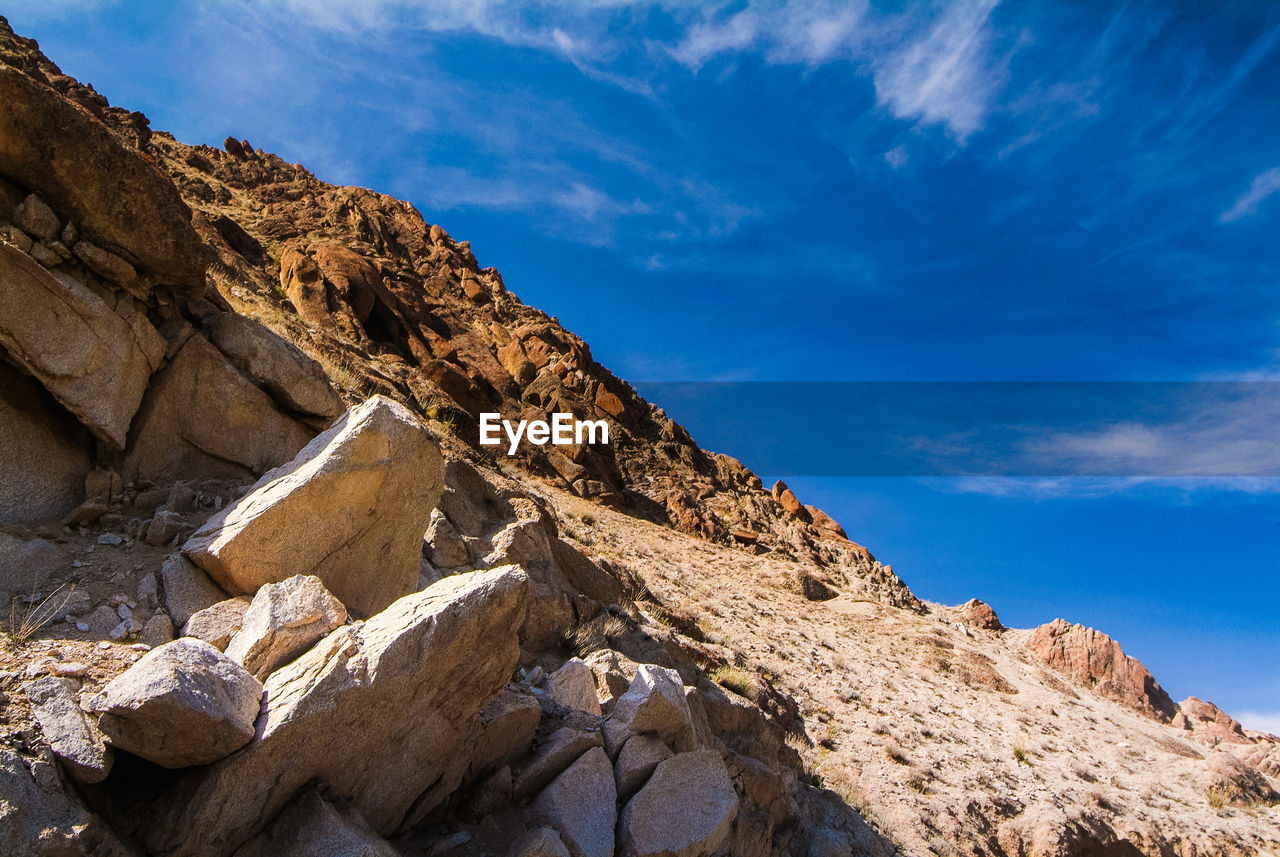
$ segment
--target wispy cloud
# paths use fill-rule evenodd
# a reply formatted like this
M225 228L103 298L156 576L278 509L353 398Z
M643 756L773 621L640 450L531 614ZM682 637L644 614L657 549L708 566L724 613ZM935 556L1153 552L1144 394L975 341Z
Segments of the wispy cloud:
M997 0L979 0L975 2L952 4L940 17L910 22L908 34L900 43L873 52L872 59L877 100L899 118L944 126L961 142L983 127L994 97L1003 82L1006 73L990 57L990 19Z
M1265 171L1254 177L1248 189L1236 200L1232 206L1219 215L1218 221L1223 224L1235 222L1255 214L1264 201L1280 190L1280 166Z

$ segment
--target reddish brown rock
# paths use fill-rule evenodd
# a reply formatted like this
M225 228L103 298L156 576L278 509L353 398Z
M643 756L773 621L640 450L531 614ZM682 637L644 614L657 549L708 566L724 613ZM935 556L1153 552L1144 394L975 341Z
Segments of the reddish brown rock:
M0 64L0 172L37 191L54 210L78 223L80 231L108 250L117 252L166 284L197 292L204 291L205 250L191 223L190 211L170 180L137 151L131 150L91 113L10 66Z
M1060 618L1037 628L1026 644L1043 663L1064 673L1077 684L1153 718L1167 722L1176 714L1176 707L1168 695L1142 663L1125 654L1117 642L1102 632L1076 624L1071 624Z
M973 598L960 607L961 620L967 625L977 628L996 631L1003 631L1004 627L998 618L996 613L992 607L979 599Z
M1221 742L1242 744L1251 743L1246 736L1240 723L1224 712L1214 704L1192 696L1178 704L1178 713L1173 720L1173 725L1198 733L1207 740L1213 743Z
M783 508L786 513L792 517L807 522L812 519L807 509L798 499L785 483L780 480L773 485L772 494L774 498Z

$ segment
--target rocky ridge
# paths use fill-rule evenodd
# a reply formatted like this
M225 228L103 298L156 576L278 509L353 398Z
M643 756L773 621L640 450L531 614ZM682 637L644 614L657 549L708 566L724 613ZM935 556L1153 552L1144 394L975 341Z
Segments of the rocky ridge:
M500 276L409 205L363 189L327 186L304 169L230 138L221 149L184 145L67 76L0 21L0 505L0 590L14 605L1 664L0 844L16 854L315 854L317 842L358 853L556 854L1121 853L1195 855L1273 853L1277 844L1277 743L1195 697L1175 706L1146 669L1103 634L1058 620L1032 632L1008 631L981 601L954 610L924 603L835 523L780 482L769 489L735 459L701 451L684 430L593 360L584 342L510 294ZM611 421L614 442L496 460L471 443L481 409L532 420L557 410ZM1064 741L1080 740L1125 792L1149 770L1172 775L1162 791L1115 796L1080 790L1104 775L1069 771L1051 761ZM992 750L1011 728L1039 736L1011 753Z

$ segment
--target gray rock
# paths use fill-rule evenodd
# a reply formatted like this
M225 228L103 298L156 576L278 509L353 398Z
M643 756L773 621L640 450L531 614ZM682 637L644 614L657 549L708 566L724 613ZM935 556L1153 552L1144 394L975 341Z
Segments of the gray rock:
M28 857L69 857L83 855L98 857L133 857L133 852L125 848L98 817L89 813L79 801L71 785L65 782L50 758L31 760L30 770L19 755L6 746L0 746L0 854Z
M186 637L151 650L91 700L90 708L101 715L99 725L113 745L168 768L210 764L247 744L253 737L263 693L262 684L235 662L204 641Z
M0 531L0 589L0 594L3 598L2 606L7 620L10 598L41 594L47 578L62 566L61 554L53 544L42 539L24 540Z
M340 627L295 661L271 674L266 683L266 701L253 743L165 794L154 807L154 821L143 834L147 851L174 857L224 857L262 829L308 782L323 781L330 798L360 813L381 836L414 824L444 801L465 775L480 709L503 689L519 658L517 627L527 605L528 579L519 569L510 567L453 576L422 592L404 597L363 623Z
M131 264L119 256L86 241L79 241L72 248L72 252L90 269L104 278L119 284L126 285L137 279L137 272Z
M516 774L513 791L516 799L523 799L543 789L587 751L602 746L600 732L586 732L567 726L554 731L538 749L536 755Z
M541 706L533 694L510 682L498 696L479 711L480 729L473 746L469 775L474 778L502 766L510 765L528 753L542 714Z
M61 226L58 218L51 208L35 194L31 194L14 210L13 217L14 223L34 238L41 240L53 240L58 236Z
M399 852L361 821L344 816L313 790L307 790L292 802L272 824L268 830L248 842L235 852L234 857L377 857L400 857Z
M165 606L175 626L182 627L197 612L226 599L227 595L200 569L179 554L170 556L161 567L161 577L163 582Z
M260 588L243 616L243 623L226 648L227 655L240 662L249 672L262 679L279 667L295 659L329 632L346 622L347 612L342 603L327 591L319 578L308 575L296 575L278 583L268 584Z
M120 622L119 618L114 609L104 603L98 607L86 617L82 618L83 623L87 625L90 632L96 635L106 635L116 627Z
M548 677L546 686L550 696L558 704L564 707L584 711L598 716L602 713L598 699L595 675L590 666L579 658L571 658L559 669Z
M617 820L615 783L611 765L603 749L598 746L585 753L541 793L530 809L531 816L544 822L558 832L571 857L612 857L614 850L614 831Z
M239 596L221 601L195 612L181 628L182 636L197 638L209 643L221 651L225 651L233 638L240 630L252 600L249 596ZM237 661L243 663L240 658L232 657Z
M0 524L25 523L66 515L79 504L85 474L89 472L93 440L88 431L31 377L0 361ZM0 597L4 597L3 606L7 611L9 597L20 593L9 592L11 582L0 574Z
M702 857L715 851L723 842L730 831L738 809L739 800L720 754L712 749L675 755L660 763L646 785L624 806L619 827L619 844L622 857Z
M470 563L472 558L465 542L441 510L437 509L432 511L429 526L424 537L424 554L435 568L450 568L459 567Z
M643 786L660 762L672 756L672 752L656 735L650 734L633 735L622 747L615 765L615 779L620 799L625 800Z
M50 676L25 684L23 687L42 732L52 751L75 781L88 784L102 781L109 774L113 761L113 752L106 744L97 726L84 714L79 705L79 683L71 679Z
M159 590L158 583L155 573L147 573L139 582L136 592L136 603L145 610L155 611L159 606Z
M540 827L528 833L520 839L516 843L508 853L508 857L571 857L569 852L558 833L553 829L545 827Z
M605 745L614 759L629 735L653 732L679 753L697 748L697 741L683 684L677 671L650 664L640 666L627 692L617 700L604 729Z
M174 629L173 624L169 616L161 611L152 615L143 626L141 633L141 638L143 642L151 647L156 648L174 640Z

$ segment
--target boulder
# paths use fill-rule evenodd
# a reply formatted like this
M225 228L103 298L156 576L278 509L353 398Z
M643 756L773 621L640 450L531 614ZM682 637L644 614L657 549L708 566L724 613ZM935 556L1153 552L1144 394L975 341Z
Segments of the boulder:
M224 313L208 318L205 327L211 340L236 367L287 409L331 420L342 412L343 406L319 363L257 321L234 313Z
M347 612L343 604L328 592L318 577L303 575L296 575L279 583L268 584L260 588L243 616L243 623L226 648L227 655L238 661L257 678L263 679L277 668L295 659L328 633L346 622Z
M465 542L441 510L435 509L431 514L429 526L424 536L423 552L431 564L436 568L444 569L460 567L471 562L472 558Z
M961 620L964 624L977 628L995 631L1003 631L1004 627L998 618L996 613L992 607L979 599L973 598L960 607Z
M90 469L90 458L93 442L88 432L33 379L0 361L0 525L31 522L65 515L80 503L83 481Z
M174 640L175 636L172 620L167 614L161 611L154 614L145 622L140 633L141 641L152 648L156 648Z
M0 573L0 605L5 619L9 618L10 602L13 598L44 594L45 584L50 575L62 567L62 555L53 544L43 539L22 539L0 531Z
M54 240L61 232L61 224L57 216L48 205L35 194L30 194L13 211L13 222L36 240Z
M542 792L530 808L530 815L558 832L571 857L612 857L614 850L614 829L617 822L616 795L612 768L603 748L597 747L586 752Z
M258 832L308 783L316 783L327 796L359 812L380 835L389 835L434 809L448 794L430 788L462 761L464 770L480 710L501 691L518 662L517 619L525 607L529 581L516 567L453 576L400 600L362 624L341 626L306 654L270 675L256 739L240 752L184 779L157 803L154 816L139 832L151 854L225 857Z
M368 617L417 588L423 531L442 490L442 459L435 441L422 423L400 404L377 395L349 411L302 450L291 463L264 475L248 494L209 519L184 545L183 552L225 587L234 592L255 593L260 586L301 574L314 575L353 612Z
M468 774L473 778L514 762L528 753L542 715L541 705L533 694L517 685L509 683L498 696L479 712L480 731L473 748Z
M645 786L623 808L619 829L619 844L621 857L702 857L715 851L730 833L738 808L739 800L720 754L712 749L675 755L660 763Z
M640 666L628 690L616 701L613 711L605 724L604 733L605 745L614 759L630 735L652 732L680 753L697 748L697 741L683 683L675 670L648 664Z
M313 436L312 430L277 409L272 399L243 375L205 338L192 334L166 368L158 374L139 411L130 448L121 466L126 479L162 482L195 478L248 479L289 461Z
M1035 629L1026 644L1041 662L1066 674L1073 682L1155 719L1169 721L1176 712L1176 706L1165 691L1141 662L1125 654L1117 642L1102 632L1059 619Z
M513 793L518 800L532 795L544 788L587 751L602 746L600 733L585 731L566 725L556 730L538 748L535 756L516 774L513 785Z
M113 745L167 768L209 764L233 752L251 741L263 694L262 684L235 662L204 641L186 637L151 650L90 701L91 710L101 715L98 724Z
M190 211L169 179L141 153L130 148L92 114L10 66L0 64L0 172L36 191L51 207L77 222L80 233L127 257L163 283L199 293L204 291L205 249L190 223Z
M359 820L345 817L311 788L300 794L263 833L255 837L235 852L234 857L347 857L400 857L399 852Z
M611 649L601 649L588 654L584 660L593 671L597 688L597 697L605 714L611 713L616 702L629 688L639 669L639 665L624 655Z
M78 699L80 684L72 679L48 676L25 684L23 688L31 704L33 713L50 748L72 777L79 782L89 784L99 782L109 774L113 760L113 752L105 743L101 732L80 708Z
M243 626L245 614L253 600L248 596L238 596L233 598L223 600L195 612L181 628L181 636L202 639L221 651L225 652L232 639ZM243 659L232 656L234 660L243 664Z
M575 709L598 715L602 714L597 694L595 675L589 665L579 658L572 658L548 677L546 684L547 691L553 701L563 707Z
M111 309L101 297L70 276L55 277L26 255L8 245L0 243L0 344L16 364L40 381L52 395L98 437L117 449L123 450L132 421L163 349L163 340L144 318L135 318L132 325Z
M516 843L508 853L507 857L570 857L570 853L560 836L554 829L546 827L539 827L523 836Z
M227 596L205 573L179 554L169 556L161 568L165 606L174 625L181 628L199 611L226 600Z
M624 801L642 787L659 763L672 756L671 750L656 735L643 734L630 737L624 745L615 764L615 780L619 798Z

